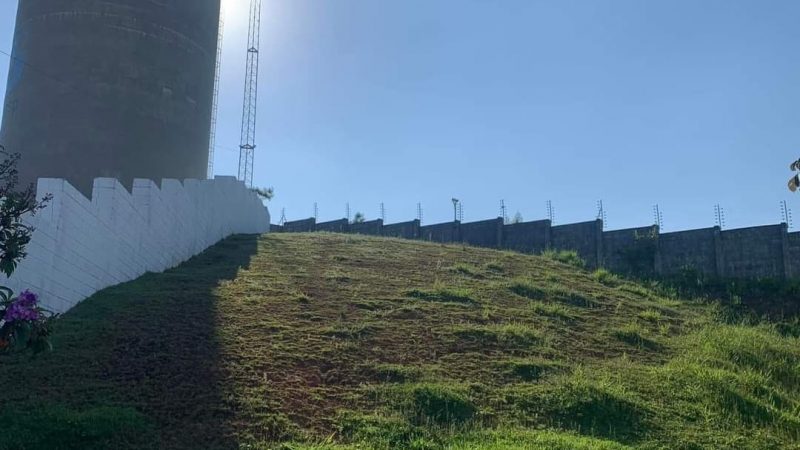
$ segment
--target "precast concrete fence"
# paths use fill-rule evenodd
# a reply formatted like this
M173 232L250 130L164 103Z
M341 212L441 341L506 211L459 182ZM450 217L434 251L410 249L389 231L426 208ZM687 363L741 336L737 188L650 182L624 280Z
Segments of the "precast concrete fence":
M318 223L311 218L298 221L287 222L282 226L273 225L274 230L280 232L302 232L325 231L374 235L448 243L457 243L530 253L540 253L546 250L574 250L584 259L589 268L605 267L616 272L659 275L675 274L688 269L704 275L725 278L761 278L784 279L800 277L800 232L789 233L786 224L769 225L738 229L723 230L718 227L665 233L661 233L657 226L605 231L601 220L553 226L549 220L506 224L502 218L467 223L455 222L421 225L419 220L385 225L381 220L357 224L348 223L347 219Z
M178 265L229 235L264 233L269 231L270 214L257 195L233 177L217 177L213 180L185 180L163 179L159 188L152 180L136 179L130 193L114 178L96 178L90 200L63 179L38 179L37 191L40 197L51 193L52 199L43 210L25 220L36 228L25 257L10 278L0 282L18 292L27 288L39 295L43 306L55 312L65 312L77 303L103 288L134 279L147 272L159 272Z

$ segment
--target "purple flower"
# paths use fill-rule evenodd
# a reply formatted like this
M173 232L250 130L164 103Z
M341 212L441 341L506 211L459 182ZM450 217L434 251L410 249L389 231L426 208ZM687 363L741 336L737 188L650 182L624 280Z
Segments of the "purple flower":
M38 300L38 296L28 290L24 290L17 298L16 302L23 306L27 308L31 308L35 307Z
M21 321L34 321L40 319L40 313L37 311L36 306L38 299L36 295L27 290L19 295L11 304L7 309L3 318L6 322Z

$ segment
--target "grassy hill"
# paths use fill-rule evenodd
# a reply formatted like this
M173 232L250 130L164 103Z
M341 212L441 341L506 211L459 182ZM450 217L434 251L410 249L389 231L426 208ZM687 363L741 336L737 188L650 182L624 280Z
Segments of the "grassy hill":
M32 360L29 356L0 356L0 449L294 448L298 449L395 448L504 449L747 448L800 448L800 339L780 334L774 326L730 324L720 319L719 308L620 279L604 271L590 272L571 265L567 258L524 255L477 248L334 234L277 235L231 237L178 268L105 290L79 305L58 321L53 353Z

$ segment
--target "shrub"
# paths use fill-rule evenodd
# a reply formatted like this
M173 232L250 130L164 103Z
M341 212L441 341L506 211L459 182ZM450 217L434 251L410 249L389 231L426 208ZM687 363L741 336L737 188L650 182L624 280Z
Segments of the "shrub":
M0 145L0 153L6 157L0 164L0 231L0 272L10 277L19 263L26 255L25 248L31 239L34 229L22 219L28 215L33 215L44 207L51 197L45 195L41 200L37 200L33 184L22 190L17 190L18 176L16 166L20 158L20 154L8 154ZM49 337L51 330L49 312L39 306L37 295L27 290L15 297L12 290L0 285L0 351L31 349L37 353L51 348Z
M565 264L580 268L584 268L586 264L584 260L580 257L576 251L572 250L556 250L548 249L542 253L542 256Z
M594 279L600 283L606 286L613 287L618 285L620 281L618 276L612 273L605 269L601 268L596 270L593 274Z
M656 323L660 321L662 317L662 315L660 311L652 309L648 309L643 311L638 314L638 317L646 321Z
M52 348L49 339L51 332L51 317L46 316L47 311L38 305L38 296L28 290L24 291L18 296L10 299L11 290L0 286L0 319L2 319L2 326L0 326L0 351L18 349L31 349L35 354Z

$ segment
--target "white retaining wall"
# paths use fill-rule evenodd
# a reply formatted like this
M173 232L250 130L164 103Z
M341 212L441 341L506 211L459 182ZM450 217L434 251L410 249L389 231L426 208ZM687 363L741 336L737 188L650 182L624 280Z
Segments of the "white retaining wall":
M49 193L54 197L44 209L28 220L36 229L27 248L28 255L19 265L11 278L3 281L17 293L27 288L40 295L41 304L52 311L61 313L103 288L134 279L147 272L159 272L177 265L231 234L253 234L269 232L270 214L258 196L233 177L217 177L213 180L162 180L160 189L152 180L136 179L131 194L114 178L97 178L94 182L92 198L88 199L63 179L39 179L37 189L40 197Z

